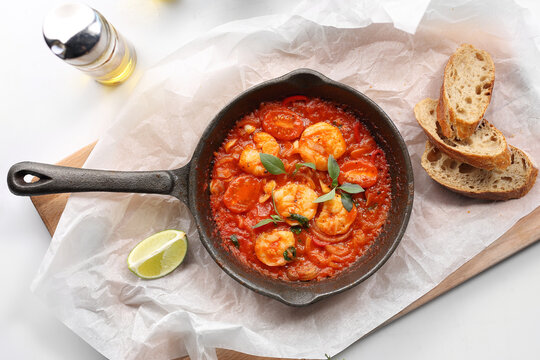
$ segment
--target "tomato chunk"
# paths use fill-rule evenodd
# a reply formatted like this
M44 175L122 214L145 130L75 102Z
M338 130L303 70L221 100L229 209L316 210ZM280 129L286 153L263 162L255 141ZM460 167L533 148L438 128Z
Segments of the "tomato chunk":
M288 105L297 101L302 101L307 102L308 100L308 99L306 96L298 95L295 96L291 96L284 99L282 103L283 103L284 106L288 106Z
M372 152L377 149L377 145L374 140L370 137L365 136L357 143L349 146L350 152L351 157L355 159L359 159Z
M230 210L236 213L240 213L248 211L257 204L261 187L260 181L256 178L252 176L241 176L232 181L225 192L223 199L224 205Z
M340 174L338 180L341 185L346 182L350 183L354 183L366 188L373 186L377 182L378 171L375 165L371 161L364 159L359 159L346 162L340 168Z
M304 124L302 118L294 112L286 109L275 109L267 112L265 115L262 123L264 130L279 140L293 140L299 138L304 129Z

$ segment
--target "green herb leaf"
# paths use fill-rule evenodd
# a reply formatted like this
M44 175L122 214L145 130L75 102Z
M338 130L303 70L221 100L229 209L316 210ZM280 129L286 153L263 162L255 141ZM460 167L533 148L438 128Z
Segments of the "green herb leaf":
M333 179L331 186L334 188L338 186L338 181L337 179Z
M276 221L273 219L263 219L258 223L251 228L257 228L266 225L270 223L272 223L276 224Z
M295 259L296 257L296 249L294 246L290 246L284 251L283 256L286 261L291 261Z
M356 184L346 183L344 183L338 188L345 192L350 194L354 194L364 192L364 190L360 185Z
M284 222L284 221L281 217L281 216L273 214L274 215L270 215L271 219L273 219L275 223L280 222Z
M294 214L289 214L291 215L287 218L289 219L297 221L302 227L308 227L309 218L308 220L308 218L304 216L299 214L293 213Z
M312 202L317 203L319 203L328 201L334 198L335 196L336 191L335 188L329 192L319 197L315 200Z
M301 167L308 167L314 170L316 170L316 168L315 164L311 162L306 162L308 163L298 163L295 165L295 169L296 168L292 174L293 177L297 172L298 172Z
M277 175L286 173L285 170L282 160L277 157L270 154L263 153L259 153L259 155L261 162L265 168L268 172L274 175Z
M328 166L328 173L330 177L334 180L337 180L338 177L340 172L339 165L338 165L336 160L335 159L331 154L328 159L327 168Z
M237 234L234 234L230 236L230 239L233 244L236 248L239 248L239 244L238 239L236 235Z
M276 213L277 214L272 214L269 219L263 219L251 228L255 228L266 225L270 223L274 223L276 226L278 222L284 222L283 218L280 216L277 210L275 202L273 190L272 193L272 201L274 209Z
M295 234L300 234L302 230L302 227L298 225L295 225L290 227L290 231L294 233Z
M352 199L350 195L346 193L342 193L341 196L341 201L344 208L349 212L351 211L353 207L353 203Z

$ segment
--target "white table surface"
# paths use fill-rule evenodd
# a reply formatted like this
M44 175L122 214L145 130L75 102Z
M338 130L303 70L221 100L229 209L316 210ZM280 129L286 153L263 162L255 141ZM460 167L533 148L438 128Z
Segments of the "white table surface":
M41 34L41 25L44 14L58 1L0 1L3 18L0 27L1 54L0 61L0 172L4 178L10 165L23 160L54 162L95 140L108 126L136 84L138 75L168 53L216 26L234 20L274 13L293 5L287 0L213 0L209 1L191 0L164 1L152 0L90 0L86 2L101 11L137 48L138 64L135 75L121 86L113 88L101 86L54 57L46 47ZM335 359L359 359L540 359L540 242L483 274L398 321L354 344ZM2 287L0 299L0 359L102 359L101 355L57 320L31 292L29 287L50 241L50 236L29 199L11 195L4 182L0 187L0 283Z

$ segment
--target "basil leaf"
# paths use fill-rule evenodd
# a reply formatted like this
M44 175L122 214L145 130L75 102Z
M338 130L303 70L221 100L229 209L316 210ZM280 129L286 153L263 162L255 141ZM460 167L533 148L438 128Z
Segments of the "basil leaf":
M331 186L334 188L338 186L338 181L337 179L333 179Z
M290 227L290 231L294 233L295 234L300 234L302 230L302 227L298 225L295 225Z
M316 170L316 165L314 163L310 162L305 162L307 163L296 164L299 165L311 168L311 169Z
M273 219L263 219L258 223L251 228L257 228L266 225L270 223L272 223L276 224L276 221Z
M364 192L364 190L360 185L356 184L346 183L344 183L338 188L341 189L341 190L350 194L354 194Z
M263 153L259 153L259 156L262 164L268 172L274 175L277 175L286 173L285 170L282 160L277 157L270 154Z
M273 214L274 215L270 215L270 218L274 220L274 223L280 222L284 222L284 221L281 217L281 216Z
M308 167L314 170L316 170L316 168L315 164L311 162L306 162L308 163L298 163L295 165L295 169L296 168L292 174L293 176L298 172L300 168L304 166L304 167Z
M236 235L237 234L234 234L230 236L230 239L233 244L236 248L239 248L239 244L238 239Z
M290 246L284 251L283 256L286 261L291 261L295 259L296 257L296 249L294 246Z
M277 210L274 198L274 194L272 190L272 200L274 209L276 213L277 214L272 214L269 219L263 219L251 228L255 228L266 225L270 223L274 223L276 226L278 222L284 222L283 218L280 216Z
M302 227L308 227L309 218L308 220L308 218L304 216L299 214L293 213L294 214L289 214L291 215L287 218L289 219L297 221Z
M352 210L353 206L353 204L352 199L350 195L346 193L342 193L341 196L341 201L344 208L349 212Z
M335 197L335 192L336 192L335 188L329 192L319 197L315 200L312 202L317 203L325 202L331 200Z
M327 163L328 169L328 173L330 177L334 180L336 180L338 177L340 172L339 165L338 165L336 160L335 159L331 154L328 159L328 165Z

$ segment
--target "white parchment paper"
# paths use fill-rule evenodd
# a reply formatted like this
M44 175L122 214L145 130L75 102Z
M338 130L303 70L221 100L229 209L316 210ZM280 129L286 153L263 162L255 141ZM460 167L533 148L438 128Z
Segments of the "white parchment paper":
M427 1L417 1L409 9L397 1L385 1L374 7L370 1L359 1L354 7L343 1L303 2L290 14L251 19L225 25L170 55L145 74L139 87L107 133L102 136L85 167L124 170L174 169L187 163L207 123L228 101L249 87L301 67L311 68L357 89L376 101L393 119L407 143L414 169L416 194L413 213L405 236L393 256L375 275L353 289L305 308L292 308L247 290L222 272L201 246L191 217L185 205L175 199L151 195L115 194L83 194L71 196L32 288L66 325L110 359L169 359L189 354L194 359L215 359L214 348L225 348L262 356L319 358L341 351L436 286L440 281L499 237L517 221L540 204L540 186L536 185L525 198L500 203L471 200L445 190L428 178L419 163L426 138L412 115L414 104L426 97L437 98L446 59L461 43L468 42L491 53L496 67L496 80L492 102L485 116L507 136L508 142L528 152L534 158L540 160L539 69L538 29L534 28L526 9L514 2L448 1L444 5L432 4L426 11ZM185 263L169 276L153 281L141 281L126 268L126 256L141 239L166 228L184 229L189 236L189 249Z

